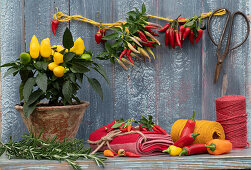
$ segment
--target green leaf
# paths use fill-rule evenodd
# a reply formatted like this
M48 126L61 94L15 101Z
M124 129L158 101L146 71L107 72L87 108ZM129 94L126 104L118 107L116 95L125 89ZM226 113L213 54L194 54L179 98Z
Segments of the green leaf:
M106 72L102 66L99 64L95 63L93 64L97 67L94 68L97 72L101 74L107 82L109 85L110 83L110 82L106 74Z
M74 44L73 40L72 35L69 29L66 27L63 37L63 44L64 48L69 49L73 47L74 45Z
M64 63L65 62L67 62L72 60L75 55L75 53L71 52L67 53L63 56Z
M122 39L117 40L114 44L112 44L111 48L115 48L119 46L121 46Z
M11 63L7 63L0 66L1 67L5 67L16 66L16 63L14 62L9 62Z
M35 79L36 78L29 78L26 82L24 86L23 92L24 98L25 103L27 100L28 100L31 93L33 89L33 86L36 84Z
M83 73L88 72L91 70L86 67L78 63L72 63L72 67L71 65L70 70L74 73Z
M63 84L62 93L67 102L70 104L72 103L72 97L73 95L72 90L72 86L70 81L67 81Z
M24 82L21 82L19 88L19 94L20 100L21 102L24 98L23 93L24 86Z
M34 104L29 105L25 103L24 104L23 106L25 117L29 117L30 115L31 114L32 114L36 107L39 102L39 100L33 103Z
M38 72L38 74L36 78L36 82L39 88L44 92L46 92L47 88L47 83L48 79L46 73L44 73Z
M20 72L19 72L22 82L24 82L25 83L29 77L33 77L33 72L29 70L20 70Z
M135 8L137 15L141 15L140 11L135 7ZM143 5L143 4L142 3L142 5Z
M185 24L187 28L188 27L192 27L194 24L195 23L194 20L192 20L190 21Z
M113 56L111 59L110 57L110 62L113 64L115 64L115 58Z
M58 81L52 83L54 88L58 90L60 90L60 87Z
M30 105L37 101L37 100L41 98L41 96L45 93L40 89L39 89L35 91L31 93L31 94L27 102L27 105Z
M114 27L109 30L117 31L121 32L122 31L120 27Z
M92 87L99 95L102 101L103 99L103 94L101 86L99 82L97 82L99 81L94 78L91 78L87 77L88 79L88 81Z
M134 11L129 11L127 14L130 16L136 17L137 13Z
M78 105L79 104L81 103L80 99L76 96L73 96L73 99L77 101Z
M145 14L146 10L145 4L143 2L142 7L142 15Z
M119 37L119 34L116 32L113 33L108 35L107 35L102 38L104 40L113 40Z
M105 51L101 52L99 55L98 53L98 57L102 57L110 55L109 54L109 53Z
M81 73L77 74L76 73L76 77L79 82L82 83L83 79L83 74Z
M5 71L4 78L12 74L14 74L18 72L19 70L19 69L15 67L13 67L9 68L6 72Z
M76 83L76 78L74 73L69 73L69 79L70 79L72 83Z
M109 53L113 53L113 51L109 42L105 42L105 48Z
M34 65L38 70L42 70L46 71L48 66L48 63L44 61L37 61Z
M115 124L110 128L116 129L120 127L124 122L115 122Z

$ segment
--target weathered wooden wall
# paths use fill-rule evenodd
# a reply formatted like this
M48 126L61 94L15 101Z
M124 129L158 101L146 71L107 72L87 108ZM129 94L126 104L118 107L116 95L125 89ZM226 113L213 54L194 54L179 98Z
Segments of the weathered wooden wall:
M101 62L105 69L111 82L110 87L101 77L97 77L102 83L104 94L103 103L95 92L91 89L87 81L83 82L79 95L84 100L90 101L91 105L85 114L84 119L80 127L77 137L87 139L90 133L97 128L114 120L122 117L126 119L131 117L138 118L143 114L152 114L157 122L169 131L175 120L182 118L189 118L193 110L195 110L197 119L216 120L215 106L214 99L221 96L222 74L217 84L213 84L213 80L216 61L216 48L210 41L205 31L201 41L193 46L189 42L185 42L181 49L171 50L163 45L154 51L158 59L150 63L137 62L135 68L125 71L119 65L113 65L106 61ZM15 1L1 0L1 62L4 63L14 60L23 50L28 50L31 37L34 33L40 41L48 36L51 40L51 44L61 44L62 36L65 27L70 25L70 29L73 34L74 39L80 37L85 41L86 49L92 49L96 55L103 50L103 46L95 44L94 35L98 28L89 24L77 21L71 21L70 24L66 23L60 23L57 32L57 37L52 34L50 25L52 17L55 12L55 6L64 13L71 15L78 14L94 20L98 20L97 11L101 13L102 22L114 22L118 20L124 20L127 12L131 10L135 7L140 9L143 2L146 4L148 14L174 18L181 14L185 17L189 17L214 10L223 7L228 8L232 11L239 10L248 14L248 5L246 0L217 1L213 0L191 0L187 1L177 0L67 0L49 0L45 1L39 0L23 0ZM249 82L248 72L250 72L249 56L250 50L248 41L241 47L231 52L224 65L224 71L228 77L228 86L226 94L238 94L247 96L248 110L250 112L248 93L250 95L248 80ZM7 77L2 80L2 140L7 141L10 135L18 138L26 131L27 131L17 111L14 110L14 104L19 103L18 94L18 90L19 77ZM242 29L246 26L239 20L235 22L233 38L235 43L239 41L243 38L245 33ZM213 34L217 34L222 24L215 22L217 29ZM151 21L158 22L164 26L165 22L153 19ZM249 140L251 140L251 127L249 126ZM164 44L164 36L162 35L160 39L161 43ZM2 68L2 75L7 70ZM94 72L90 75L97 76ZM251 122L249 113L249 124Z

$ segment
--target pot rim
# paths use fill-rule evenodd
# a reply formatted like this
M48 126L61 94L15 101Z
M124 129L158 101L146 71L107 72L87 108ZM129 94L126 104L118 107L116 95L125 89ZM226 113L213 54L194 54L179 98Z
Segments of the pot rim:
M40 106L35 108L35 110L39 110L39 111L51 109L65 109L80 108L87 107L91 104L90 103L86 101L82 101L81 99L81 104L70 105L60 106ZM22 110L23 108L24 107L19 104L17 104L16 106L15 104L15 109L18 110ZM45 102L40 102L42 103L37 103L40 104L49 104Z

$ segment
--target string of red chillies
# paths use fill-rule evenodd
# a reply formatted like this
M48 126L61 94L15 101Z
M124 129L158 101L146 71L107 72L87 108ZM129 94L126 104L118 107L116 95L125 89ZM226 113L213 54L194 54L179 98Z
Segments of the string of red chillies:
M197 44L201 38L203 34L203 29L205 29L206 28L201 28L201 17L196 17L196 16L191 18L186 22L179 22L179 20L185 20L185 18L184 17L178 18L167 24L158 30L158 32L165 32L165 44L166 46L170 45L170 47L174 49L176 45L177 46L181 47L181 46L184 40L185 40L187 36L189 40L194 46L194 39Z

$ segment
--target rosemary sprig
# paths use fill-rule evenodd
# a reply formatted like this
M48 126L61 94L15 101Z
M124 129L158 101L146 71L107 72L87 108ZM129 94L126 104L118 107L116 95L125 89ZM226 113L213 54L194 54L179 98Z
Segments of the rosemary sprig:
M83 144L83 140L75 139L66 139L60 142L56 141L56 137L50 140L46 141L40 139L41 133L37 136L38 135L30 133L31 134L25 134L22 139L16 142L11 139L5 144L0 141L0 156L5 152L9 159L34 159L38 160L45 159L52 160L65 161L69 163L74 169L81 169L79 165L73 162L79 159L87 159L95 161L98 166L104 167L104 161L107 159L104 157L102 157L97 154L91 154L91 148L85 148Z

